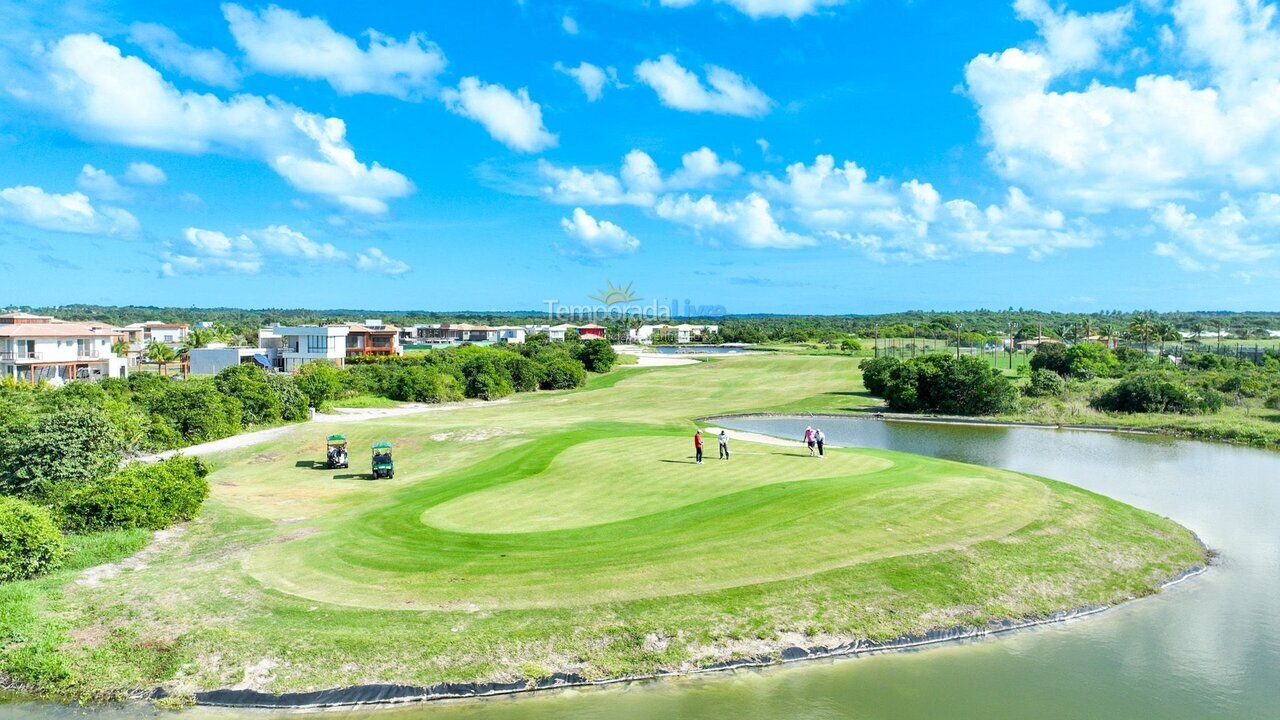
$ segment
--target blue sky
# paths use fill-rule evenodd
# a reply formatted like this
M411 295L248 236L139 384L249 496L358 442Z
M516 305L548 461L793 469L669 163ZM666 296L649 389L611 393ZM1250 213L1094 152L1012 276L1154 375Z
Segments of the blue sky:
M1116 308L1274 310L1280 216L1280 35L1272 6L1259 0L1015 0L614 0L394 3L27 2L0 4L0 278L0 304L94 303L422 309L537 309L548 299L577 304L607 281L633 282L639 296L723 305L731 312L866 312L1011 306L1086 311Z

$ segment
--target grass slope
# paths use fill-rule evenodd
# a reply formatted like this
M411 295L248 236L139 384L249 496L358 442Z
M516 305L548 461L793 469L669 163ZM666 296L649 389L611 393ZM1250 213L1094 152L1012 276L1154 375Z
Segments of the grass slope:
M28 613L16 623L40 631L39 643L9 633L0 667L15 679L91 695L164 683L177 690L234 686L284 691L373 682L429 683L535 677L566 669L594 677L646 672L756 653L787 644L827 644L854 638L886 639L909 632L1116 601L1153 592L1163 579L1203 559L1192 535L1172 522L1070 486L1008 472L883 451L836 450L820 461L797 449L735 441L733 461L690 465L692 417L722 412L867 402L848 393L856 363L848 358L770 355L667 368L629 368L595 378L579 392L534 394L505 403L342 425L354 449L350 471L319 469L325 435L338 426L308 425L253 448L214 458L213 495L199 521L145 550L146 559L91 583L68 583L69 573L26 587ZM396 479L367 480L365 448L377 439L396 443ZM43 680L44 666L58 667L58 683Z

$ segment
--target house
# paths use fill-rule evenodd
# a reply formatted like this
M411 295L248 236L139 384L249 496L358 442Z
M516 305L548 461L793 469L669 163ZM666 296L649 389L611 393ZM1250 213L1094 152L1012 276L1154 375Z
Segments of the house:
M189 328L186 324L166 323L159 321L146 321L125 326L121 329L126 333L126 338L131 344L140 344L144 347L154 342L176 346L184 342L187 337Z
M259 344L267 351L275 367L286 372L293 372L309 361L326 361L341 367L347 355L347 338L351 329L345 325L307 325L303 326L276 326L259 331Z
M644 325L628 332L630 342L645 344L650 344L654 342L684 344L694 342L702 342L707 336L717 333L719 329L718 325L693 325L688 323L677 325Z
M511 344L520 344L524 342L527 336L527 329L522 326L500 326L495 328L497 342Z
M558 325L546 327L545 330L551 342L560 342L565 341L566 333L571 330L576 331L578 327L567 324L560 324Z
M211 345L205 348L191 349L188 353L190 375L215 375L225 368L241 364L255 364L265 369L271 369L275 367L272 351L259 347L230 347L223 345Z
M50 317L18 312L0 315L0 376L34 382L42 380L58 383L79 379L99 379L105 377L127 377L128 361L115 355L111 346L126 336L122 330L93 323L67 322Z
M486 326L463 323L420 326L419 338L429 343L494 342L497 338L497 328Z
M1016 347L1020 350L1034 350L1043 344L1061 344L1061 341L1055 338L1042 335L1016 342Z
M371 319L361 323L343 323L348 330L346 338L346 357L370 355L403 355L404 351L400 343L400 331L397 327L385 324L379 319Z
M601 340L606 339L607 329L603 326L592 324L587 324L577 328L580 338L584 340L599 339Z

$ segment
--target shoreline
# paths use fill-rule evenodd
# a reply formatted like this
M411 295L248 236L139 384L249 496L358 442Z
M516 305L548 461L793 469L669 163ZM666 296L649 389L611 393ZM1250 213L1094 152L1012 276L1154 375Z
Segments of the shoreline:
M1094 605L1052 613L1046 616L993 621L982 627L960 626L933 630L917 635L906 635L884 642L859 639L833 646L783 647L768 653L680 670L664 670L649 674L596 679L588 679L574 673L555 673L545 678L485 683L441 683L430 686L415 686L389 683L360 685L305 692L269 693L253 690L222 689L196 692L191 695L172 696L161 687L146 696L151 700L193 697L197 706L274 710L310 710L420 704L452 700L479 699L585 687L600 687L626 683L647 682L679 677L690 677L736 670L765 668L815 660L847 658L880 653L899 652L935 645L973 640L1089 617L1142 600L1143 596L1108 605ZM1158 593L1206 573L1213 564L1212 560L1186 569L1160 584Z
M773 418L794 418L799 419L814 418L876 420L890 422L968 426L1026 428L1128 434L1161 437L1180 437L1174 434L1151 429L1112 425L1088 424L1060 424L1030 421L992 420L959 416L927 416L877 411L873 414L865 412L842 413L762 412L735 413L714 415L697 418L697 422L710 422L740 419Z

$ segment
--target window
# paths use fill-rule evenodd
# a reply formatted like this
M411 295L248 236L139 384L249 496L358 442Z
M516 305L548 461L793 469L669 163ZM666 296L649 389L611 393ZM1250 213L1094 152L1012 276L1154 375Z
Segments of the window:
M306 345L308 353L315 354L327 354L330 347L330 339L326 336L311 335L307 337Z

